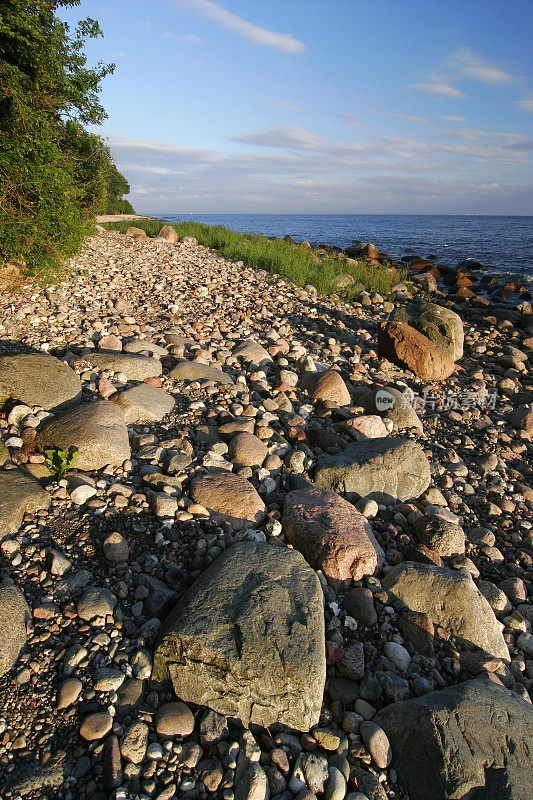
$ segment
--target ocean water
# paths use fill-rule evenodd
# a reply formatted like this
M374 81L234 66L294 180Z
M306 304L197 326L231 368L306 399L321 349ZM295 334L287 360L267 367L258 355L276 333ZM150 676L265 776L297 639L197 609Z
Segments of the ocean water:
M193 220L211 225L222 225L235 231L259 233L274 237L281 237L289 233L295 241L307 240L314 244L328 244L344 248L357 241L372 242L383 252L397 259L410 250L423 257L436 256L436 262L453 267L468 257L475 258L491 272L510 278L522 277L529 283L533 282L533 216L379 215L227 214L164 214L156 215L171 221Z

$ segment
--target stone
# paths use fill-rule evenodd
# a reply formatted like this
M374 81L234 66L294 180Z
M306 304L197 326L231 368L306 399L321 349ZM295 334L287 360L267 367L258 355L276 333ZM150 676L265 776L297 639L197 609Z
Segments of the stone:
M128 353L134 353L147 354L151 357L160 357L169 355L166 348L145 339L135 339L124 344L123 350Z
M82 404L63 415L43 423L37 431L37 442L41 449L57 447L69 453L73 448L78 451L74 457L73 466L77 469L84 471L98 470L107 465L120 466L131 456L127 430L122 412L115 404L108 401L98 401L93 403Z
M234 530L239 530L243 528L251 528L262 523L266 515L266 507L252 484L242 476L224 471L218 473L214 472L199 476L191 481L191 496L194 501L208 509L214 521L222 521L229 522Z
M123 413L126 424L134 424L142 422L154 422L161 421L174 407L175 402L173 396L162 389L142 383L113 397L112 402L116 403Z
M509 652L505 643L500 627L488 602L478 590L470 576L457 571L431 565L411 562L404 562L392 568L382 580L382 585L389 593L403 602L410 610L427 614L433 623L452 633L459 641L464 642L469 646L473 645L498 658L509 661Z
M76 678L69 678L60 685L57 695L57 707L59 711L74 704L77 700L83 688L82 682Z
M375 625L378 619L371 590L366 587L359 586L351 589L344 595L344 606L346 613L354 618L358 622L367 627Z
M114 352L118 352L122 351L122 343L121 339L117 336L110 334L102 337L98 342L98 349L104 351L109 350Z
M80 484L73 489L70 493L70 497L72 501L75 505L84 505L86 502L97 494L97 489L91 485L85 484Z
M330 766L329 770L328 779L325 789L324 796L324 800L343 800L346 793L346 777L341 771L341 770L334 766Z
M170 225L166 224L159 230L158 237L164 239L171 244L175 244L179 241L179 237L175 229Z
M286 540L302 553L311 566L322 570L329 583L337 590L345 589L354 581L360 580L364 575L371 575L383 565L384 555L375 538L368 520L348 502L333 492L323 491L310 486L286 494L283 508L282 525Z
M11 535L16 534L26 513L33 513L43 509L49 509L51 502L51 498L48 492L44 490L34 478L18 469L1 469L0 474L0 541Z
M364 677L365 671L365 663L363 643L359 641L356 641L345 648L343 657L339 664L340 671L349 679L355 681L359 681Z
M378 354L401 368L410 370L418 377L431 381L442 381L449 377L455 370L455 364L447 354L425 336L404 322L389 322L380 323L378 338Z
M237 784L235 788L235 800L268 800L269 796L269 786L267 776L262 767L257 762L250 762L245 771L241 779Z
M410 642L419 653L427 657L434 657L434 626L429 616L425 613L413 611L407 611L400 615L398 622L399 629L405 639Z
M105 791L108 796L117 788L122 784L123 776L121 765L121 755L117 736L111 736L106 742L104 749L103 766L103 783Z
M523 431L529 435L533 435L533 404L524 404L515 408L506 415L506 420L512 427Z
M77 609L79 617L88 622L95 618L105 618L108 616L112 616L117 600L114 594L108 589L96 586L89 589L83 594L77 604Z
M169 377L177 381L211 381L218 384L227 385L232 385L234 382L232 377L221 370L209 365L203 364L199 362L181 361L169 372Z
M132 380L143 381L148 378L157 377L162 374L162 366L159 359L149 357L136 354L108 351L102 351L84 350L81 357L86 362L96 368L117 373L123 373L128 380Z
M305 781L310 791L316 794L323 793L325 784L328 778L328 762L325 756L319 753L304 753L301 762L301 767L305 777Z
M449 557L453 555L462 555L465 551L465 534L463 529L458 525L436 516L429 516L421 519L415 523L414 528L415 536L418 542L424 545L442 557Z
M31 613L23 594L17 587L7 584L0 584L0 677L6 674L17 661L26 644L27 638L27 624L31 619Z
M194 728L194 716L188 706L180 702L173 702L165 704L158 709L155 719L155 729L158 734L165 737L171 737L175 736L186 737L192 733Z
M134 226L130 226L126 231L126 235L132 236L134 238L135 242L139 242L150 241L150 238L146 232L142 229Z
M103 543L104 554L107 559L115 563L122 563L128 561L129 553L129 547L125 538L118 532L113 532L107 536Z
M411 657L408 651L399 643L392 641L387 641L384 646L384 655L396 666L402 671L407 671L408 668L411 661Z
M252 362L260 366L261 365L271 363L272 359L267 350L261 345L259 343L252 340L244 340L246 341L239 342L232 352L232 356L236 358L241 358L246 362Z
M79 377L68 365L56 358L46 354L33 353L0 357L0 408L10 399L17 400L29 406L40 406L47 410L55 412L64 410L72 404L78 402L81 397L81 382Z
M386 769L392 761L392 752L390 743L384 730L377 724L373 721L364 721L361 725L360 730L360 734L371 756L378 768L382 769Z
M349 501L354 502L364 498L374 499L378 503L409 500L418 497L428 488L431 478L429 462L421 447L416 442L406 439L385 437L352 443L339 453L322 457L317 463L314 474L314 482L321 489L334 491L345 496Z
M416 298L413 302L405 306L397 307L389 319L399 322L405 322L425 336L447 354L454 362L462 358L464 337L463 324L459 315L448 308Z
M356 441L368 439L383 438L388 436L389 432L381 417L374 415L363 415L346 421L343 428L350 437Z
M395 431L409 430L414 429L422 433L423 425L415 410L413 396L409 391L400 392L392 387L382 387L374 390L362 397L362 405L368 412L379 414L382 418L390 420L393 424Z
M397 772L400 785L412 800L434 800L438 798L458 798L477 797L487 800L523 800L531 796L531 761L533 750L533 707L513 692L486 679L475 679L416 698L387 706L376 715L375 720L384 730L391 744L393 756L392 765Z
M148 742L149 728L145 723L138 721L130 725L124 733L120 742L120 750L123 757L127 760L134 764L140 764L145 758Z
M268 446L260 439L251 433L245 432L241 432L232 438L229 444L229 456L243 465L252 467L261 466L268 453Z
M309 372L303 373L299 380L299 386L308 392L313 401L320 400L324 402L328 401L335 403L340 406L351 405L351 398L347 386L338 371L331 369L324 372Z
M93 741L103 739L111 730L113 722L113 717L107 713L102 712L92 714L85 718L80 728L80 736L87 741Z
M205 706L221 714L239 719L245 726L255 723L266 727L276 722L307 732L319 720L325 679L325 663L323 599L319 579L297 551L259 542L243 542L231 546L209 566L182 597L163 625L155 653L152 678L160 682L170 678L177 696L186 702Z

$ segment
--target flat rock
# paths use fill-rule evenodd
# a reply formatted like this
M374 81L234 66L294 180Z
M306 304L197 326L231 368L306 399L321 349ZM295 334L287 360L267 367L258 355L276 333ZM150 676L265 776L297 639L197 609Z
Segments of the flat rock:
M51 503L50 495L40 485L34 478L18 469L2 469L0 473L0 542L6 537L15 534L19 529L25 513L32 513L44 509L48 509Z
M163 625L154 658L153 677L160 682L170 678L177 696L185 701L205 706L226 716L238 718L246 727L252 722L266 727L276 722L307 732L319 719L325 680L325 663L323 598L318 577L297 551L263 543L243 542L232 546L216 559L188 590Z
M232 352L233 357L239 357L248 362L252 362L258 365L272 362L272 359L267 350L257 342L253 340L244 340L236 345Z
M404 562L393 568L382 580L382 586L406 605L410 610L427 614L433 623L448 631L468 646L473 645L498 658L509 661L509 653L498 622L488 602L477 588L470 576L460 572L427 564Z
M309 372L303 373L299 380L300 387L307 391L313 401L322 400L336 403L340 406L350 405L351 399L347 386L338 371L331 369L324 372Z
M525 800L532 797L531 766L533 755L533 706L513 692L486 679L474 679L418 698L390 705L376 714L374 721L384 729L392 747L392 765L397 771L400 785L412 800L435 800L439 798L478 798L482 800Z
M174 407L175 402L173 396L163 390L145 383L141 383L113 397L112 402L116 403L122 410L126 424L132 424L140 422L156 422L162 420Z
M345 496L350 501L356 501L366 497L380 502L403 501L419 497L428 487L431 479L429 463L420 445L411 440L387 437L379 438L355 442L338 453L321 458L317 463L314 474L314 481L319 488L333 491Z
M410 370L418 377L431 381L441 381L446 379L454 372L455 366L451 358L428 338L405 322L388 321L380 324L378 338L378 354L401 368Z
M233 384L234 382L231 376L219 369L199 362L181 361L169 372L169 377L174 380L185 381L196 381L205 380L212 381L219 384Z
M372 575L383 563L384 555L374 536L369 522L352 505L337 494L311 487L294 491L286 495L283 508L282 525L286 540L302 553L308 562L316 569L321 569L329 582L337 591L346 588L354 581L358 581L365 575Z
M125 353L140 354L147 354L151 357L159 357L168 355L167 349L155 343L142 339L136 339L124 344L123 349Z
M15 586L3 584L0 587L0 677L10 670L15 663L26 644L27 638L26 624L31 618L31 612L21 591Z
M116 373L120 372L124 374L128 380L135 380L142 381L147 378L160 376L162 373L162 366L159 359L149 357L136 354L110 351L102 351L84 350L81 357L84 361L101 370L108 370Z
M58 447L68 452L72 447L78 450L73 463L74 468L87 471L100 469L108 464L118 466L131 457L127 430L122 411L116 404L106 401L98 401L93 403L80 405L63 415L44 423L38 430L37 441L41 449L48 447Z
M65 363L50 355L36 353L0 357L0 408L9 399L15 399L29 406L40 406L47 410L60 411L77 402L81 397L81 382L79 376Z
M463 356L464 333L462 320L457 313L445 307L416 298L413 302L395 309L390 319L399 322L406 322L425 336L442 350L455 362Z
M250 528L262 523L266 515L266 508L261 498L251 483L245 477L225 471L210 473L194 478L191 484L191 496L194 501L208 509L215 520L230 522L234 530L238 530L242 528Z

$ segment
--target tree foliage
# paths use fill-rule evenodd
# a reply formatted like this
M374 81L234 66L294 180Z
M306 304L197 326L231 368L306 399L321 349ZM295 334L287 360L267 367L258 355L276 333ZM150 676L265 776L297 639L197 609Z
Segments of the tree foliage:
M113 71L115 65L99 63L90 69L83 49L86 41L102 34L98 23L90 18L80 21L74 31L55 14L60 7L79 5L79 0L1 0L0 12L0 261L23 261L32 273L57 267L62 260L75 251L84 235L90 230L94 214L106 211L111 201L118 202L130 188L112 163L109 150L101 138L85 129L85 124L99 124L107 117L98 97L101 80Z

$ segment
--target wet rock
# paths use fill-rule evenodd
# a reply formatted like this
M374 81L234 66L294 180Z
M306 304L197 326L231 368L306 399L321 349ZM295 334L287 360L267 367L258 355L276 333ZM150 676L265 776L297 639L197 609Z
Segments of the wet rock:
M352 505L335 493L322 491L310 487L291 492L286 496L283 509L282 525L287 541L300 551L312 566L323 571L330 584L338 589L346 588L354 580L359 580L365 575L372 575L384 562L384 555L374 536L370 524Z
M51 501L49 493L43 489L35 479L18 469L2 469L0 473L0 542L6 537L15 534L19 529L25 514L49 508Z
M263 522L266 514L266 507L253 486L246 478L236 474L226 472L206 474L194 479L191 484L191 496L194 501L208 509L215 520L229 522L235 530L252 527Z
M273 545L249 542L233 545L208 568L186 593L164 623L155 654L153 678L160 681L170 678L177 693L183 700L205 706L225 715L239 718L246 725L252 722L266 726L278 722L306 731L319 719L325 675L324 624L320 584L315 574L296 551L282 550Z
M10 398L15 399L29 406L39 406L54 412L63 410L81 398L81 383L79 377L68 365L56 358L49 355L36 353L0 357L0 408Z

